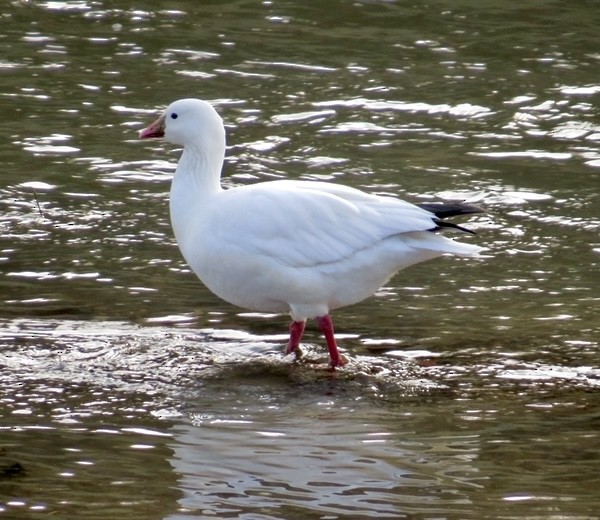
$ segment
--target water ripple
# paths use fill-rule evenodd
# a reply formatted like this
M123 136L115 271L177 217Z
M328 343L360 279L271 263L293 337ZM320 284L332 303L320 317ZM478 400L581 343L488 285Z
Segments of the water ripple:
M429 114L438 114L443 113L458 117L475 118L491 115L492 111L489 108L468 103L458 104L459 105L439 104L435 105L423 102L412 102L398 101L376 100L364 98L353 98L346 100L338 100L315 102L312 104L317 107L331 107L358 108L375 111L389 110L393 111L410 112L414 113L423 112Z

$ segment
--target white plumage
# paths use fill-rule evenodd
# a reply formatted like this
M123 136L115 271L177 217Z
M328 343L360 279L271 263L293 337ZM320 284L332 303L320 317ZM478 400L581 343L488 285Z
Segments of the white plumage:
M299 344L306 318L317 318L327 340L332 368L346 362L337 350L329 311L333 309L356 303L371 295L401 268L446 254L475 255L482 248L448 239L432 231L440 229L441 221L432 211L392 197L376 196L345 186L321 182L283 180L254 184L225 190L221 187L220 178L225 151L225 131L221 118L209 103L195 99L185 99L173 102L158 120L140 132L140 138L161 137L184 147L171 187L170 212L176 240L186 261L206 286L225 301L241 307L265 312L290 313L293 319L287 351L300 355ZM449 214L474 213L476 208L465 206Z

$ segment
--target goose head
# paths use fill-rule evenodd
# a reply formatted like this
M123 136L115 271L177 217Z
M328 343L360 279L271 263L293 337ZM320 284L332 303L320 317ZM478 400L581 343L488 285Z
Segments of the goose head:
M225 131L222 120L212 105L202 100L189 98L175 101L169 105L159 118L146 128L140 131L139 139L158 138L165 138L168 142L185 147L198 148L205 153L214 153L224 151L225 147Z

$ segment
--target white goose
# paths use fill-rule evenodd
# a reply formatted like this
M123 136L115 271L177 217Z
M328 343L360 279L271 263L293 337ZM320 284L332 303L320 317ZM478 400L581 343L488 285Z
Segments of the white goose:
M170 212L176 240L185 259L202 282L214 293L231 304L258 311L291 314L290 336L286 351L301 356L299 345L307 318L316 318L327 342L331 368L343 365L348 361L338 352L330 310L356 303L371 295L402 268L449 253L468 256L477 254L482 248L446 238L435 232L447 227L469 232L462 227L440 220L449 216L479 212L478 208L461 204L412 204L393 197L377 196L345 186L322 182L281 180L223 189L220 180L226 145L223 121L209 103L196 99L182 99L172 103L156 121L140 132L140 139L165 137L167 141L184 147L171 187Z

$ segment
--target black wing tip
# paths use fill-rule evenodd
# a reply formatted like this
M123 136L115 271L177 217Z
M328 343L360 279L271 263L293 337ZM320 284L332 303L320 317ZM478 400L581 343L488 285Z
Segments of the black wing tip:
M485 212L480 208L470 204L459 202L446 203L444 202L432 202L428 203L419 203L417 206L435 215L432 219L436 226L430 231L443 231L447 229L459 231L471 234L476 234L474 231L454 223L442 221L443 219L456 216L475 214Z
M467 228L451 222L445 222L438 219L434 219L436 227L430 230L434 232L437 231L444 231L444 229L456 230L474 235L477 233Z
M477 206L470 204L458 202L447 203L443 202L430 202L428 203L421 203L415 204L419 207L434 214L439 219L443 219L455 216L484 213L484 210Z

